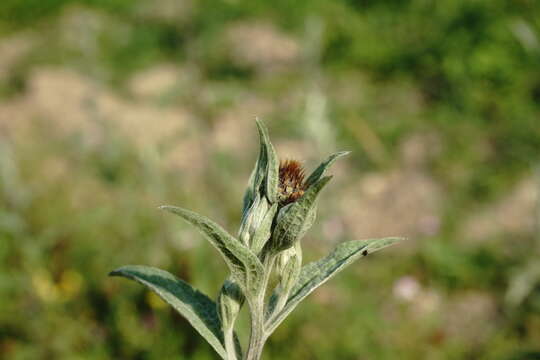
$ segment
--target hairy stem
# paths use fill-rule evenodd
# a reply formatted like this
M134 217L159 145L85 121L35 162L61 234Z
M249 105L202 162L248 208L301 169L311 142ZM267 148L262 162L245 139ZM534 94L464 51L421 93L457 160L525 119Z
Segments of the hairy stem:
M246 354L246 360L259 360L261 356L265 340L264 327L264 321L262 313L262 310L252 314L251 328L251 334L249 346L248 350ZM262 309L265 307L260 307Z
M266 289L270 278L275 260L275 256L272 255L267 257L263 260L265 272L263 281L260 292L249 302L251 317L251 333L249 346L244 360L259 360L261 357L263 348L267 337L264 326L265 302Z
M233 332L234 327L231 326L224 334L225 347L227 355L227 360L238 360L236 352L236 347L234 339L234 330Z

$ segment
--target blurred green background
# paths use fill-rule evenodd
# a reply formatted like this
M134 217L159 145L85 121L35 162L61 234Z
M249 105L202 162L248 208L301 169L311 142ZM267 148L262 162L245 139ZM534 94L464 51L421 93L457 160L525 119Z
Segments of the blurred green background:
M190 327L188 323L139 285L107 276L108 271L125 264L144 264L165 268L214 297L226 275L225 266L210 245L185 223L156 209L161 204L181 205L211 217L234 233L239 224L242 194L258 151L254 116L265 119L280 157L301 159L309 170L331 151L352 150L353 154L333 168L335 179L322 196L318 222L304 240L307 262L320 257L340 241L392 235L408 236L410 241L359 262L310 296L270 339L264 359L540 359L540 296L539 173L534 170L540 159L540 3L536 0L318 0L301 2L246 0L1 0L0 9L0 359L217 359L210 348Z

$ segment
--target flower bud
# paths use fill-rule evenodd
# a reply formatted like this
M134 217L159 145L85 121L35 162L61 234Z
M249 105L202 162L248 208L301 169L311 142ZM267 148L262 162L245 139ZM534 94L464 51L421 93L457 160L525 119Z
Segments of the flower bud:
M299 242L296 245L279 253L277 257L276 266L277 273L280 278L277 291L278 297L275 307L275 311L280 311L285 304L290 293L298 280L302 264L302 250Z
M224 332L229 329L233 328L236 319L245 299L238 285L230 280L226 280L223 285L217 300L217 311L222 323L222 325Z
M301 266L302 260L302 252L301 248L298 243L297 245L281 252L278 256L276 264L277 271L280 278L280 286L291 289L295 284Z
M253 240L256 234L264 220L270 208L270 205L267 200L264 196L262 197L257 194L253 201L252 205L248 210L244 219L240 227L239 235L240 241L251 248L252 248L253 244Z

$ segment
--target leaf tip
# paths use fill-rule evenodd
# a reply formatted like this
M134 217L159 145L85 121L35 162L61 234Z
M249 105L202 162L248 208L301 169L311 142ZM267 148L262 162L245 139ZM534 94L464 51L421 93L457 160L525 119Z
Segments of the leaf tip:
M260 137L263 144L270 143L269 138L268 132L268 128L264 122L260 118L256 117L255 120L259 134ZM268 145L271 146L271 145L272 144Z
M160 210L165 211L173 213L177 213L177 211L174 211L178 209L177 207L169 205L162 205L157 208Z
M263 121L257 116L255 116L255 120L257 128L260 130L266 127L265 126L265 125Z
M114 270L113 270L108 273L108 276L111 277L118 276L122 276L122 273L121 268L119 268Z

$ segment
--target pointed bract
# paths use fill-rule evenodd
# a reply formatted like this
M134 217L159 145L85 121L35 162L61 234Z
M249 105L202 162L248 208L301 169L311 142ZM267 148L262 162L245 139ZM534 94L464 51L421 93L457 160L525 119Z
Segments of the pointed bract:
M318 181L333 164L336 160L343 156L350 154L350 151L343 151L331 155L314 170L309 176L305 182L305 188L308 188Z
M271 204L277 202L278 181L279 175L279 163L277 155L269 137L268 130L262 121L257 118L256 122L259 133L261 144L261 151L263 151L264 149L266 161L265 186L266 195Z

